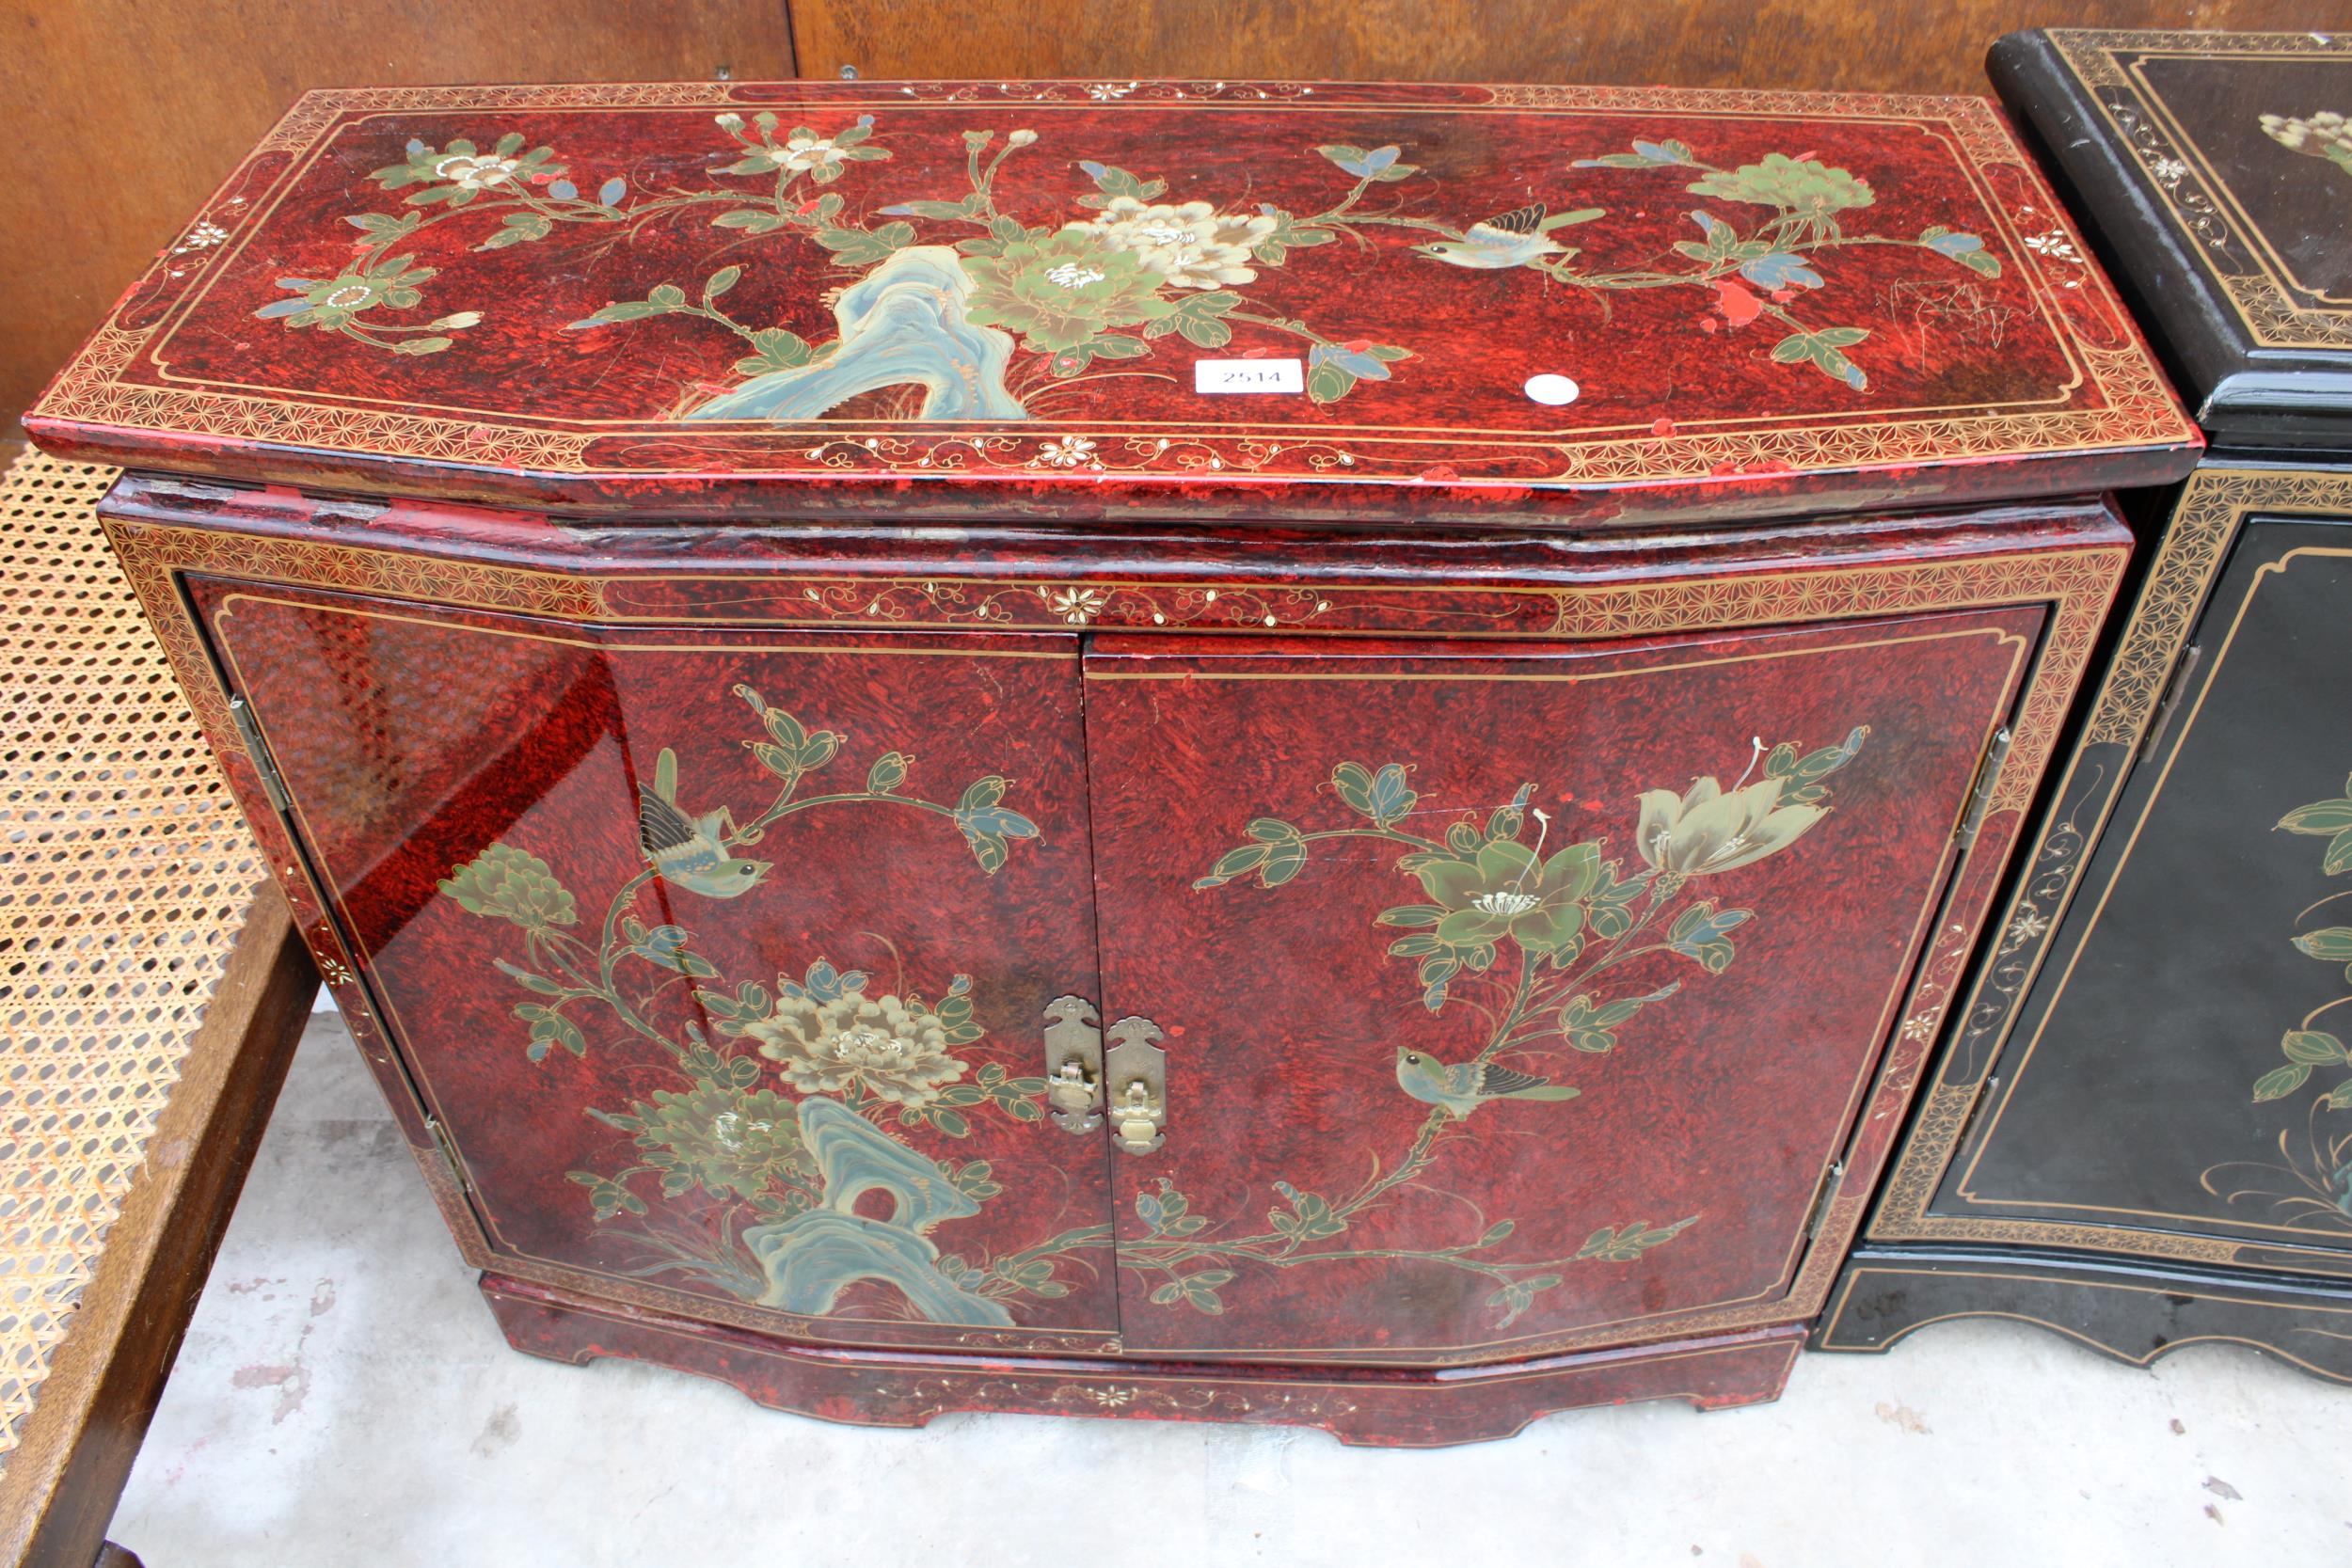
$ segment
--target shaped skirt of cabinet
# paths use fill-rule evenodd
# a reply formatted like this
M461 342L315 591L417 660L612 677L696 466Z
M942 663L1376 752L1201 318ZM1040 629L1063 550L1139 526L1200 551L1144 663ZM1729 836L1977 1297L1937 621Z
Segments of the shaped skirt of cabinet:
M110 504L114 535L210 714L323 963L511 1338L546 1354L635 1354L723 1375L771 1403L876 1422L971 1406L1311 1421L1361 1440L1433 1443L1509 1432L1546 1408L1662 1394L1729 1403L1774 1393L1854 1224L2124 557L2124 532L2096 505L2012 509L1990 518L1699 536L1677 553L1502 539L1426 553L1393 541L1182 538L1122 582L1089 577L1087 540L1025 534L1017 566L973 560L921 579L861 565L856 536L711 530L624 562L562 527L497 521L498 561L459 559L483 522L456 508L393 508L361 546L292 537L322 504L293 496L131 482Z
M2130 1361L2208 1338L2251 1343L2321 1375L2352 1381L2352 1069L2346 1054L2352 924L2344 900L2352 866L2352 469L2214 457L2187 483L2071 758L2058 773L2041 835L1867 1232L1818 1332L1821 1349L1883 1350L1924 1323L1973 1313L2038 1321Z

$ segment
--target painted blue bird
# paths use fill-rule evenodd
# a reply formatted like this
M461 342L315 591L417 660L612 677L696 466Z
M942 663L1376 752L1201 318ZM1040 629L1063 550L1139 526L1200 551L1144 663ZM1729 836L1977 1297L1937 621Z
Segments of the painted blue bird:
M1589 222L1605 214L1603 209L1585 208L1548 216L1545 203L1536 202L1472 223L1459 239L1440 240L1412 246L1415 251L1461 267L1476 269L1505 269L1528 264L1550 257L1567 258L1578 253L1576 247L1565 245L1549 236L1560 228Z
M1560 1101L1579 1097L1580 1089L1479 1060L1449 1065L1406 1049L1398 1050L1395 1072L1398 1084L1413 1099L1443 1107L1456 1120L1465 1118L1481 1104L1493 1100Z
M674 752L666 747L659 753L653 785L640 784L639 846L655 869L669 883L714 898L733 898L756 886L771 867L771 863L732 857L724 839L734 830L730 815L724 807L693 818L675 802L677 762Z

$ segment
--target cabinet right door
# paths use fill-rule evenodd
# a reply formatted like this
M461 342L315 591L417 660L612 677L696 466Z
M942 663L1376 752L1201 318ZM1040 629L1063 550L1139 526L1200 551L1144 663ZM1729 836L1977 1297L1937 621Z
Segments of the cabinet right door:
M1993 1074L1997 1078L1931 1206L1933 1214L2036 1220L2075 1227L2075 1241L2136 1252L2135 1232L2187 1233L2237 1240L2240 1262L2343 1271L2352 1243L2352 520L2266 520L2249 519L2191 638L2194 658L2167 728L2140 756Z
M1099 637L1086 657L1087 719L1104 1018L1146 1017L1165 1056L1156 1148L1114 1156L1121 1335L1131 1351L1408 1361L1525 1354L1567 1337L1662 1338L1675 1316L1776 1301L1804 1254L1811 1208L1840 1152L1940 904L1970 783L2034 651L2041 611L2011 610L1602 644L1517 645ZM1106 1086L1118 1105L1132 1077L1114 1064Z

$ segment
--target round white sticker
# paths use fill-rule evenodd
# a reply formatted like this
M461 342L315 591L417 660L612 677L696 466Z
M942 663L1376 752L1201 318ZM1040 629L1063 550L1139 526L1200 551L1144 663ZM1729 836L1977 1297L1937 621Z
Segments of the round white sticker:
M1579 397L1581 390L1578 383L1567 376L1554 373L1541 373L1529 378L1524 384L1523 390L1531 400L1546 405L1565 405Z

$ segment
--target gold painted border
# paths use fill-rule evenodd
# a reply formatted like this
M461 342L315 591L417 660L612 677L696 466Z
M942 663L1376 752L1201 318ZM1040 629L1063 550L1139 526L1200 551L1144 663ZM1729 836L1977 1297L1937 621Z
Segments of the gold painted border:
M1915 966L1912 994L1852 1134L1845 1170L1787 1294L1772 1302L1660 1321L1649 1340L1804 1322L1826 1300L1950 997L1950 978L1975 936L2130 553L2122 542L2102 542L1814 569L1743 563L1735 573L1623 583L1486 582L1454 591L1474 601L1521 600L1550 617L1520 633L1531 640L1580 641L1699 629L1806 624L1931 610L2035 605L2049 609L2042 643L2015 702L2011 746L1976 839L1955 863L1933 951ZM500 1264L425 1123L421 1101L282 823L267 803L228 713L221 680L177 578L192 572L581 622L606 618L608 580L558 567L484 564L372 547L113 517L105 529L243 804L361 1051L374 1067L466 1262L494 1271ZM1168 629L1161 595L1263 593L1269 584L1219 578L1128 586L1051 567L1025 578L969 579L1043 599L1047 594L1098 592L1104 603L1083 624L1145 632ZM1398 631L1391 584L1315 584L1318 634ZM851 579L781 572L758 578L784 594L805 592L803 615L756 618L761 626L903 629L818 590ZM974 1329L932 1349L1119 1354L1120 1342L1083 1337ZM775 1314L730 1313L723 1303L631 1285L608 1290L611 1299L739 1327L774 1334ZM868 587L933 602L941 578L875 577ZM938 606L946 625L983 630L1022 629L975 610ZM1624 1342L1606 1329L1549 1340L1529 1354ZM1482 1364L1487 1355L1416 1354L1414 1365ZM562 1274L543 1281L513 1269L514 1277L561 1290ZM810 1320L805 1334L823 1339L823 1320Z
M901 422L754 429L754 466L730 471L736 480L896 472L931 476L1065 475L1042 454L1042 442L1088 433L1111 472L1225 479L1396 483L1396 470L1443 461L1505 469L1446 481L1458 488L1703 482L1734 470L1805 472L2185 445L2199 439L2102 274L2085 261L2082 240L1991 104L1982 99L1670 89L1480 87L1390 89L1271 83L1132 83L1122 103L1256 109L1270 101L1322 110L1475 114L1534 111L1876 119L1906 123L1950 144L2080 384L2096 386L2102 405L2004 414L1971 408L1867 411L1804 425L1757 417L1737 428L1546 438L1543 433L1368 436L1343 429L1170 425L1166 436L1065 422L932 430ZM122 372L162 339L242 245L255 214L272 205L345 118L382 112L755 106L775 101L841 108L929 106L985 102L1088 106L1088 83L920 84L884 89L862 84L653 84L584 87L361 89L312 92L299 102L198 218L235 236L201 263L168 250L44 393L30 416L111 431L172 434L549 476L660 479L671 466L592 463L591 448L608 441L677 442L697 433L654 422L613 433L122 381ZM2019 194L2003 202L1986 174L1995 166L2010 170ZM2077 318L2108 325L2109 341L2096 343ZM791 464L756 466L770 450L790 449Z
M2301 296L2303 309L2317 313L2339 314L2352 303L2352 296L2337 296L2299 281L2266 231L2256 223L2242 199L2203 146L2193 138L2172 106L2145 74L2143 68L2153 55L2141 52L2134 60L2130 71L2148 106L2161 120L2177 147L2187 153L2209 189L2217 194L2233 219L2242 243L2249 249L2268 280L2287 298ZM2306 58L2288 53L2262 56L2274 59ZM2190 59L2198 56L2177 54L2161 56L2169 59ZM2330 176L2314 172L2306 177L2323 181Z
M2062 927L2091 853L2112 816L2139 748L2217 577L2248 515L2322 517L2352 515L2352 471L2207 467L2200 467L2186 483L2090 711L2082 736L2062 768L2032 855L1997 926L1990 953L1891 1171L1867 1232L1872 1243L1904 1241L1970 1242L2037 1245L2230 1265L2298 1250L2335 1259L2342 1249L2134 1230L2117 1226L1932 1212L1931 1206L1975 1116L1977 1101L2008 1053L2014 1025ZM2093 747L2126 747L2122 758L2086 760Z
M2314 308L2274 267L2269 245L2209 167L2201 150L2181 131L2170 110L2124 57L2160 55L2190 59L2289 58L2352 54L2352 33L2234 33L2058 28L2045 35L2104 119L2118 147L2127 149L2188 248L2210 270L2253 343L2265 348L2336 349L2352 347L2352 309ZM2231 246L2253 259L2257 271L2247 272L2224 265ZM2202 172L2196 182L2185 178L2191 166ZM2208 185L2223 194L2219 203L2205 190ZM2181 165L2184 172L2167 177L2171 165Z

